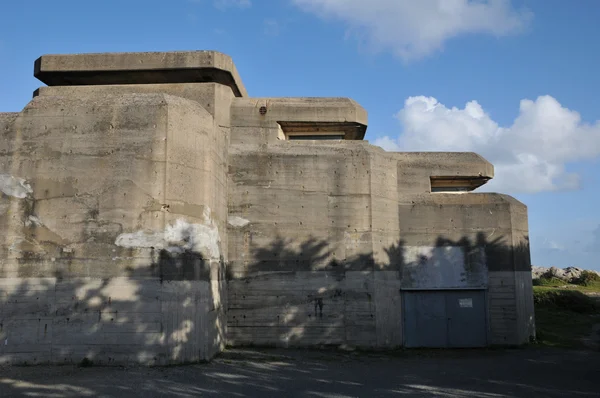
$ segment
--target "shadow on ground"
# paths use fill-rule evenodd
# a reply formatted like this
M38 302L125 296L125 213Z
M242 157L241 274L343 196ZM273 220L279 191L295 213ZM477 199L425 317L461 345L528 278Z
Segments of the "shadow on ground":
M597 396L600 377L600 354L592 352L528 348L516 350L404 351L391 354L344 353L339 351L294 350L228 350L211 364L177 367L149 368L81 368L69 366L55 367L9 367L0 369L0 397L22 396L69 397L101 396L106 397L160 397L230 396L245 397L293 396L310 397L384 397L403 396L482 397L588 397Z

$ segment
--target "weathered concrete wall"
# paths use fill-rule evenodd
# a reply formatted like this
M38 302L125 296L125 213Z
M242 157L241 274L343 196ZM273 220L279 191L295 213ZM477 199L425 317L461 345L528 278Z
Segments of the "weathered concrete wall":
M104 85L62 86L44 86L39 88L34 94L34 96L84 97L95 97L105 95L111 95L132 94L136 93L145 94L155 93L156 94L166 94L187 99L198 103L213 116L217 125L228 129L223 133L229 135L230 117L231 103L235 97L234 93L230 87L216 83L179 83L168 84L138 84Z
M527 236L526 223L515 227L513 218L527 214L525 207L510 197L493 194L474 194L430 193L429 177L462 175L475 178L494 174L491 165L476 155L467 153L462 163L452 166L452 161L458 154L423 154L419 157L387 153L364 142L299 142L281 141L258 147L235 145L230 146L230 219L229 242L230 248L229 285L228 342L233 345L246 344L288 345L343 344L366 347L393 347L403 345L402 289L483 289L488 291L489 344L519 344L527 341L531 331L524 330L518 318L533 317L532 307L518 302L518 297L530 299L525 285L515 285L515 271L528 273L529 261L516 253L515 238Z
M512 239L513 255L515 278L515 294L517 317L516 325L518 329L517 340L519 344L528 342L536 336L535 327L535 316L533 296L533 289L531 273L531 265L529 243L528 216L526 207L519 203L511 208L511 222L513 230Z
M121 94L113 96L105 94L88 96L41 96L34 99L3 133L0 149L0 182L2 189L0 200L0 230L4 231L0 243L0 363L80 362L84 357L103 364L131 362L154 364L178 363L211 358L224 345L224 251L226 244L226 169L228 136L221 133L212 115L196 102L161 94Z
M187 99L199 103L215 120L206 122L216 131L210 137L213 148L211 154L215 166L208 171L214 173L219 184L209 190L201 188L202 195L212 195L211 202L211 208L216 214L215 219L221 231L226 230L227 206L226 189L228 150L230 135L230 107L234 94L230 87L216 83L184 83L180 84L146 84L116 85L84 86L64 86L42 87L36 91L36 96L47 97L85 98L91 102L96 98L108 95L119 96L125 94L165 94ZM227 245L223 245L222 255L227 262ZM221 164L224 167L215 167Z
M404 246L409 250L432 250L425 260L427 264L438 263L439 270L426 267L427 277L422 277L423 270L414 271L410 264L403 272L403 285L412 283L412 279L416 279L428 288L488 288L489 333L489 344L522 344L529 340L530 330L518 322L518 316L533 318L531 283L516 284L516 275L530 275L529 251L528 242L514 240L523 239L522 220L527 223L525 206L509 196L496 194L437 194L413 196L411 202L400 206L401 219L408 221L400 228ZM464 267L463 271L453 274L464 276L458 280L446 277L439 279L448 267ZM525 301L528 289L531 306L518 304L518 297ZM517 226L512 224L518 220L521 224Z
M349 341L357 345L376 345L373 298L375 289L369 214L363 210L370 206L368 164L370 155L356 142L334 149L320 145L307 145L284 141L257 152L246 151L244 146L231 145L230 150L230 172L232 176L230 191L230 237L228 337L229 344L275 344L280 345L341 344ZM364 323L371 326L365 331Z

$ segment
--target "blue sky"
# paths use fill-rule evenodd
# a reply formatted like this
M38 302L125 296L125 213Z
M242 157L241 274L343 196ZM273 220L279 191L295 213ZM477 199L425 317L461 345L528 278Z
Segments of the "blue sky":
M32 77L34 59L48 53L193 50L211 48L231 55L251 96L346 96L355 99L369 111L369 126L366 139L391 150L475 150L496 164L496 179L486 188L511 194L529 206L532 263L536 265L576 266L600 270L600 162L600 103L595 93L600 90L600 23L600 2L593 0L474 0L276 0L132 0L89 2L77 0L5 2L0 9L0 111L20 111L30 99L32 91L42 84Z

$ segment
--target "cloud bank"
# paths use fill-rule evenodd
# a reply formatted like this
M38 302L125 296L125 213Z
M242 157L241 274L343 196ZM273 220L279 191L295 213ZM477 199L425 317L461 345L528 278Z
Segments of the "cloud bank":
M519 115L510 126L501 126L491 118L477 101L470 101L462 109L454 107L449 108L432 97L418 96L406 99L403 109L395 114L401 125L401 133L396 137L385 136L374 140L374 144L391 151L475 151L495 165L495 178L484 186L485 190L502 191L512 193L525 193L577 189L580 183L579 175L566 171L567 163L597 158L600 154L600 121L590 124L584 123L578 113L564 107L552 96L540 96L534 101L526 99L520 101Z
M453 38L469 34L484 34L499 37L520 33L531 21L533 15L529 10L513 8L511 0L328 0L291 0L302 9L324 18L342 21L349 28L349 32L358 38L365 46L374 51L390 51L405 60L420 59L441 49L445 42Z

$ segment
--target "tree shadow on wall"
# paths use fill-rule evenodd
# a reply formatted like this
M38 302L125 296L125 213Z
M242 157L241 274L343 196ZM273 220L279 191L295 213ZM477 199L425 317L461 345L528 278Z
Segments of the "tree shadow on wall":
M527 243L512 248L501 235L490 239L481 232L472 237L466 236L453 240L441 235L434 239L423 255L420 247L408 246L403 239L383 248L387 261L376 261L374 252L360 253L345 259L334 258L333 249L327 240L311 237L299 242L278 237L266 246L250 248L248 263L231 263L228 272L228 344L235 346L322 346L397 347L402 346L401 289L418 287L424 278L418 272L427 266L440 270L440 284L451 283L443 275L444 268L457 263L457 256L464 262L464 269L455 282L467 286L476 282L485 287L488 272L503 271L530 271L529 247Z
M153 263L142 269L132 269L122 278L74 278L64 274L52 278L24 279L16 283L3 279L0 315L2 326L0 344L8 338L8 345L0 345L0 359L14 363L43 364L52 359L68 364L89 365L144 361L149 364L174 362L172 354L187 355L219 344L219 338L204 328L209 324L216 326L220 321L208 314L217 311L212 289L195 287L193 278L205 279L210 273L205 261L195 253L157 252ZM320 345L353 345L376 346L386 341L377 328L377 318L388 314L377 305L379 300L390 301L398 294L404 268L414 265L406 261L409 247L402 240L385 248L387 261L374 261L374 253L362 253L346 260L333 259L331 246L324 240L309 238L298 243L277 238L266 247L252 249L253 261L230 276L229 329L234 342L241 344L291 346ZM288 356L271 361L219 361L205 368L174 368L182 375L166 378L162 370L141 371L129 370L130 377L139 380L139 389L150 394L159 391L176 396L256 392L263 395L291 388L333 394L342 390L350 394L362 387L367 395L374 386L338 373L331 375L334 385L319 382L332 367L322 359L300 362L290 361ZM127 377L85 373L77 379L64 378L60 375L44 380L34 374L20 374L0 378L0 391L8 396L28 393L44 395L69 396L92 395L105 392L116 395L132 389ZM513 249L505 245L501 238L486 240L483 235L471 240L452 240L440 237L432 243L435 248L463 244L468 250L483 245L487 254L497 256L490 266L501 267L502 261L529 253L525 246ZM430 371L421 373L407 369L410 379L381 391L382 395L423 392L412 387L418 378L423 386L431 382L427 377ZM473 396L483 390L493 390L494 383L485 386L460 396ZM459 388L452 382L438 382L441 392L445 388ZM391 369L387 362L381 369ZM528 385L525 390L538 391Z
M138 364L151 365L168 365L208 360L223 348L225 340L225 309L221 297L225 295L224 266L203 260L200 254L186 251L174 255L164 251L156 253L141 253L119 248L116 258L102 259L108 263L118 258L123 262L152 263L121 270L121 276L102 275L105 270L87 268L87 274L80 271L89 259L70 256L67 263L60 265L65 259L53 259L52 268L61 270L48 277L23 276L16 278L5 277L0 279L0 364L27 365L45 364L114 365ZM36 258L40 270L49 269L48 264L42 264L43 259Z

